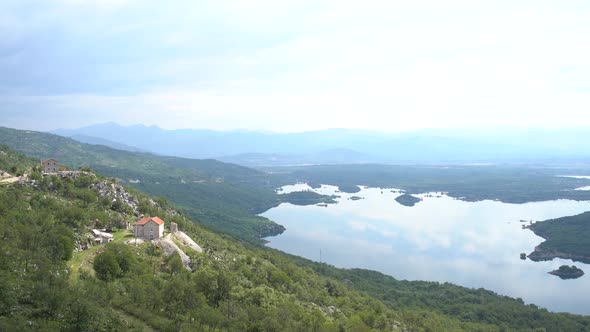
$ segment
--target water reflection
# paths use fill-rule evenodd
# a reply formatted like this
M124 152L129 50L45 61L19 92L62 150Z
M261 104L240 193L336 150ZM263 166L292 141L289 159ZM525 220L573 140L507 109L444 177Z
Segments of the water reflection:
M401 194L394 189L362 188L361 192L353 194L339 193L334 186L323 186L314 192L339 195L338 204L325 207L283 204L262 214L288 228L281 236L269 238L271 247L318 261L321 249L323 261L341 267L360 267L381 271L400 279L451 282L469 287L482 287L557 311L590 314L590 285L589 281L590 265L574 263L588 274L576 280L562 280L546 273L564 264L573 264L568 259L537 263L518 259L521 252L529 253L543 240L528 230L521 229L524 222L542 220L581 213L590 209L590 203L562 200L521 204L508 204L495 201L465 202L440 194L419 195L424 199L413 207L402 206L393 199ZM312 189L308 185L285 186L282 192ZM351 200L351 196L361 196L363 200Z

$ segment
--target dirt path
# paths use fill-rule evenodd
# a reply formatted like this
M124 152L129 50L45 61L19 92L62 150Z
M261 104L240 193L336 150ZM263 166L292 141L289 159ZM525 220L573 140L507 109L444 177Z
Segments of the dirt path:
M0 180L0 183L12 183L16 182L21 178L19 177L6 177L8 178L4 178Z

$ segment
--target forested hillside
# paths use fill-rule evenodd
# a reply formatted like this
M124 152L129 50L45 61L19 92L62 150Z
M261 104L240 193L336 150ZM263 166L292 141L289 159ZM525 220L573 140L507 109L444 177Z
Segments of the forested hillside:
M271 176L265 173L244 167L212 160L195 160L116 150L105 146L85 144L60 136L38 132L18 130L0 127L0 142L25 155L41 159L54 158L64 165L73 168L88 166L104 175L114 177L152 195L166 197L213 229L228 233L245 240L255 242L262 237L279 234L285 229L281 226L257 215L278 204L282 201L288 201L290 197L277 195L274 189L290 180ZM313 204L325 198L319 197L316 201L311 200L308 204Z
M198 222L177 211L163 199L152 199L132 189L120 187L115 181L89 172L82 172L73 177L43 176L27 158L18 157L25 162L15 165L28 175L15 183L2 183L0 190L0 331L52 330L73 331L111 331L115 330L156 331L447 331L553 330L582 331L590 329L590 317L554 313L482 290L472 290L447 284L399 281L371 271L338 269L262 247L244 244L201 228ZM135 245L130 231L116 228L136 219L139 215L161 216L167 223L175 222L205 250L202 254L185 249L191 259L189 269L184 268L177 253L168 256L159 244L149 243ZM91 228L114 228L114 241L108 244L89 244L88 235ZM0 165L14 165L14 153L5 151L0 157Z
M4 145L0 144L0 172L4 173L6 177L7 176L15 176L22 175L26 169L31 169L39 163L38 161L32 158L25 157L21 154L16 153Z

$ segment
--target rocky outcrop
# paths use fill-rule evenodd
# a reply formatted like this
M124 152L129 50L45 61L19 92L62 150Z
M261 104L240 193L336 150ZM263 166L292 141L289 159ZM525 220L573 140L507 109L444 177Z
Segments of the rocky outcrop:
M191 271L190 257L172 240L172 235L168 234L166 237L155 240L153 242L161 247L165 254L169 256L177 252L179 255L183 264L184 268Z
M113 203L120 202L120 204L127 206L131 209L132 213L136 216L140 216L139 207L139 201L134 195L129 193L123 185L107 180L103 180L90 185L90 189L96 191L99 197L107 197L111 199ZM157 202L152 199L148 199L148 204L152 207L163 209L163 207ZM167 215L178 215L177 211L173 209L165 209Z
M178 231L170 235L176 238L179 242L188 247L189 247L199 253L203 251L201 247L187 235L183 232L182 231Z
M91 185L89 189L96 191L99 197L107 197L111 199L113 203L118 201L122 204L130 207L134 214L138 214L139 202L134 196L128 193L122 185L104 180L105 181L100 181ZM152 201L154 205L157 203Z

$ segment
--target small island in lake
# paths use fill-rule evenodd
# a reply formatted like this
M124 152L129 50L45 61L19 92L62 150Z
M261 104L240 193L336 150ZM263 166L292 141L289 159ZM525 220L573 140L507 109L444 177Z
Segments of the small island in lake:
M361 188L357 185L344 184L340 184L339 186L338 184L338 190L341 192L352 194L357 193L361 191Z
M397 197L395 200L402 205L410 207L414 206L414 205L422 200L421 198L416 197L412 195L407 194L403 194L403 195Z
M334 204L338 202L335 199L339 197L332 195L322 195L312 191L307 190L305 191L301 191L293 192L286 194L281 194L280 197L282 202L292 203L291 204L303 206L308 205L318 205L323 206L329 204Z
M365 198L357 196L353 196L349 198L349 199L354 201L363 199Z
M561 265L559 269L548 272L550 274L555 275L561 278L562 279L575 279L579 278L584 275L584 271L574 266Z

